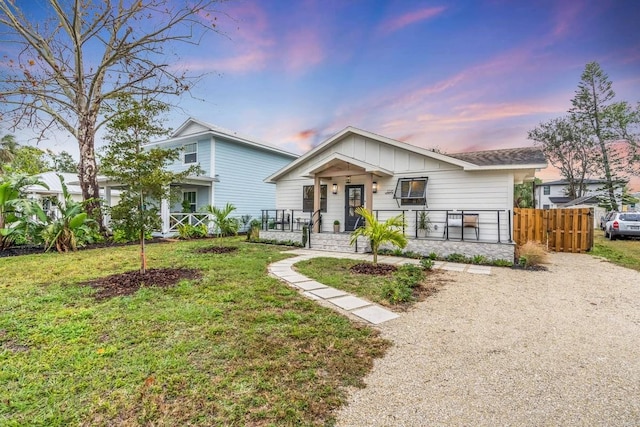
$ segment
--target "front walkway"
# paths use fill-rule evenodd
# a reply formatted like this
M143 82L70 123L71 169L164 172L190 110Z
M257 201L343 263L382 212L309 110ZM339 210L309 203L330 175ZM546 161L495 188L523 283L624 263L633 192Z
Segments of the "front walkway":
M313 280L293 270L293 265L299 262L318 257L342 258L367 261L372 261L372 254L364 254L336 252L317 251L305 249L298 249L289 252L299 256L286 259L269 265L268 270L271 275L302 291L305 296L315 300L329 302L332 308L349 313L364 321L376 325L399 317L398 314L371 302ZM472 265L435 261L433 269L491 275L491 267L487 266ZM390 256L379 256L377 262L396 265L407 264L419 264L419 260Z

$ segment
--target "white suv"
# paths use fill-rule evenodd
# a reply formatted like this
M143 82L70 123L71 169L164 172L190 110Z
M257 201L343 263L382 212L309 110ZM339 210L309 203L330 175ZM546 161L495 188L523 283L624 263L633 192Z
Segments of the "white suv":
M619 237L640 237L640 213L636 212L616 212L609 216L608 216L604 232L604 236L612 240L614 240Z

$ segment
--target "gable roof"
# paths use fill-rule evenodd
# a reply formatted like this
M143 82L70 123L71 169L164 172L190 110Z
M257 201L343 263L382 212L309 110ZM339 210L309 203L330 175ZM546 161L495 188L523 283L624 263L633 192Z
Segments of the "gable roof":
M265 182L273 183L296 167L337 142L348 134L353 134L378 141L382 143L409 151L440 161L458 166L465 170L527 169L534 168L545 168L547 164L542 151L534 147L515 149L485 151L473 153L462 153L455 155L448 155L439 153L357 128L349 126L337 133L286 166L265 179Z
M42 173L37 175L37 178L42 182L48 186L48 189L40 185L32 185L27 187L26 191L30 193L51 194L62 194L62 186L58 175L62 176L67 189L70 194L83 194L79 182L78 174L70 173L62 173L53 171Z
M203 121L190 117L167 139L154 142L144 145L147 147L155 145L159 145L204 136L218 136L236 143L283 155L296 159L299 155L288 151L267 142L258 141L254 138L243 136L233 131L207 123ZM196 124L205 129L199 132L182 135L182 133L192 124Z

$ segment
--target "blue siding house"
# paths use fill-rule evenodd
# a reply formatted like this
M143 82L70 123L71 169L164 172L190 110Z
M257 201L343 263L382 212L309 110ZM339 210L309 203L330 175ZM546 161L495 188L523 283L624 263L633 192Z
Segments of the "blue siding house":
M227 202L237 207L232 216L238 217L247 215L259 220L263 206L275 206L275 185L264 182L264 179L295 160L298 156L275 146L241 136L234 132L217 127L190 117L186 122L179 127L170 138L149 144L144 147L181 148L181 159L169 166L170 170L177 172L183 171L190 166L198 164L205 173L200 176L192 176L180 183L176 183L181 193L180 202L170 206L163 202L163 234L169 234L175 231L177 224L183 223L186 218L193 224L194 215L189 216L189 212L196 213L209 204L223 208Z

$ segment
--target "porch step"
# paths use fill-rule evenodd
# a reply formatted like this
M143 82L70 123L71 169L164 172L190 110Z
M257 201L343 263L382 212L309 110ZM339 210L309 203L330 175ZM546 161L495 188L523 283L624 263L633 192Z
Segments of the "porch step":
M313 233L310 237L310 249L326 251L343 252L356 252L356 245L350 245L350 241L351 237L350 234L336 233ZM358 238L357 247L357 253L365 253L370 251L369 246L369 241L365 238Z

